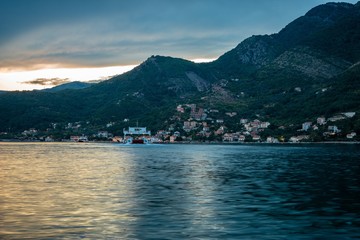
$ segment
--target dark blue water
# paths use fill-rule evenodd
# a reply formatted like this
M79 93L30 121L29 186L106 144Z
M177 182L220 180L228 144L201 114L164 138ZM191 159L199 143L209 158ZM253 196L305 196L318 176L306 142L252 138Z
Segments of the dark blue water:
M0 143L0 239L225 239L360 239L360 145L354 145L191 145L171 145L129 146L110 144L31 143L27 144L11 143Z

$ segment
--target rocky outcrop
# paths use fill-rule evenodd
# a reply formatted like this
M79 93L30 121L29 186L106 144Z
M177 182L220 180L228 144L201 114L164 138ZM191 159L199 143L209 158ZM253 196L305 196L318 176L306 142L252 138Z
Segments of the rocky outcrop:
M308 48L296 48L291 50L286 51L274 60L273 65L277 67L282 69L286 68L305 75L308 77L316 79L317 78L328 79L336 76L340 74L352 65L350 63L340 59L323 55Z
M272 36L254 36L249 38L237 46L235 49L239 62L245 64L251 64L257 66L263 66L269 63L271 59L275 56L277 52L274 46L274 40Z
M185 72L186 76L190 79L193 84L197 89L199 92L203 92L208 90L209 88L209 83L202 78L194 72Z

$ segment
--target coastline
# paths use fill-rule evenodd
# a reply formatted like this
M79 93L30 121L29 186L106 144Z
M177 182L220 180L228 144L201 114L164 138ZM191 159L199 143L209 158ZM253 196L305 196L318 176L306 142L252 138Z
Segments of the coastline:
M267 146L274 145L274 146L281 145L297 145L320 144L344 144L355 145L360 144L360 142L356 141L332 141L310 142L295 142L297 143L289 142L270 143L264 142L212 142L188 141L184 141L182 142L172 142L150 143L153 144L159 144L163 145L172 144L179 144L177 145L186 144L196 144L219 145L269 145ZM87 143L102 143L102 144L106 143L117 144L121 145L124 143L120 143L111 141L91 141L85 142L63 141L50 141L30 140L8 139L0 139L0 144L1 142L8 143L74 143L78 144Z

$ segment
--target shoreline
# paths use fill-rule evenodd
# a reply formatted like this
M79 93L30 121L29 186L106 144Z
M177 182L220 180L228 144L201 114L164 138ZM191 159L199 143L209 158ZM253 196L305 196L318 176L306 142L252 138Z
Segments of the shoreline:
M163 145L172 144L179 144L177 145L185 144L189 144L189 145L193 144L224 145L291 145L324 144L343 144L347 145L347 144L351 145L353 144L355 145L360 144L360 142L356 141L332 141L310 142L299 142L295 143L289 142L269 143L265 142L205 142L193 141L191 142L186 141L182 142L171 142L153 143L150 144L159 144ZM37 140L29 140L7 139L0 139L0 143L55 143L75 143L79 144L84 143L108 143L115 144L124 145L124 143L115 142L111 141L91 141L85 142L63 141L51 141L49 142Z

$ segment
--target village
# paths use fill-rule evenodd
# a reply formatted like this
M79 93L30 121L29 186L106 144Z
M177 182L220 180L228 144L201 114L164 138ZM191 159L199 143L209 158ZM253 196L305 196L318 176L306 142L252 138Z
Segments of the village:
M358 133L353 129L343 129L339 126L344 126L344 121L350 121L356 117L356 112L344 112L328 118L320 116L312 121L307 121L297 125L294 124L277 126L259 116L253 119L245 118L240 116L235 112L223 112L217 109L207 109L199 107L195 104L179 104L174 110L174 114L166 123L166 128L154 131L152 135L148 136L149 142L156 143L249 143L282 143L287 142L291 143L308 142L337 141L355 142L359 140ZM101 130L91 130L91 122L65 123L67 124L54 123L45 130L30 128L10 138L20 141L40 141L51 142L55 141L72 142L86 142L90 141L99 142L124 142L123 129L117 129L118 123L114 122L110 122L103 126ZM10 134L6 132L1 132L0 139L9 139ZM130 119L123 119L121 123L130 127L132 123Z

